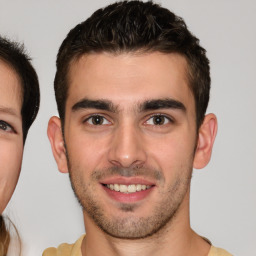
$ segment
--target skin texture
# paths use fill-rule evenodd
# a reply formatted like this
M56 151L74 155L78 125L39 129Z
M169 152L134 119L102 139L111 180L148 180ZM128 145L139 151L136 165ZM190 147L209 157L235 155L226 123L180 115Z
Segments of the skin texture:
M189 187L193 167L202 168L209 162L217 125L215 116L211 114L207 116L197 137L195 106L194 98L187 84L186 69L186 60L178 54L163 54L155 52L146 54L123 54L114 56L106 53L87 55L72 64L69 75L70 84L66 107L64 134L65 140L62 136L60 120L55 116L49 121L48 134L60 172L69 172L73 188L84 210L84 217L87 234L83 244L83 250L94 255L95 249L89 246L97 241L105 248L101 255L126 255L124 248L130 244L134 250L129 249L129 256L134 251L134 256L140 251L139 246L151 239L151 250L147 252L154 256L154 245L158 248L157 255L162 255L159 249L159 241L167 243L162 246L162 253L167 252L169 247L173 249L173 255L206 255L210 247L190 229L189 218ZM126 195L120 197L117 191L114 197L104 185L113 183L128 184L139 183L153 185L144 197ZM141 241L140 245L133 241ZM145 256L145 247L142 252ZM104 103L99 107L99 102Z
M0 171L0 212L2 213L10 199L13 193L17 183L20 172L23 150L22 120L21 113L21 85L15 72L7 65L0 60Z

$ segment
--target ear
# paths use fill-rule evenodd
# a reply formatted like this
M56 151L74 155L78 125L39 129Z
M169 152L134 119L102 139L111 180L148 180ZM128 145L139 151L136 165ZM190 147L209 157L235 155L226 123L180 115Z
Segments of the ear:
M202 124L199 130L197 146L194 159L193 166L194 168L199 169L203 168L209 163L211 156L213 146L217 131L217 119L215 115L213 114L209 114L207 115L206 115Z
M64 145L63 134L62 136L61 122L59 118L55 116L51 117L48 123L48 125L47 134L50 141L53 154L55 159L58 166L59 171L63 173L67 173L68 172L68 168L66 154L66 150Z

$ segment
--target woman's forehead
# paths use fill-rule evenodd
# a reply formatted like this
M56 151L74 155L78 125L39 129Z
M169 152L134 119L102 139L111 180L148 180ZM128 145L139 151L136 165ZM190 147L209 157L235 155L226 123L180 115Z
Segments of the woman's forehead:
M1 105L5 105L6 107L15 109L20 112L21 110L23 99L22 87L20 79L17 73L10 65L5 62L0 60L0 103Z

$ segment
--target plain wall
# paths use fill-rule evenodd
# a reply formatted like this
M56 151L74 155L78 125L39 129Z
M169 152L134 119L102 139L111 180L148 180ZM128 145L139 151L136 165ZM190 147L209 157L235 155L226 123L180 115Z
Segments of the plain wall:
M254 0L163 0L158 2L184 18L190 30L200 39L202 46L206 48L211 64L212 90L208 112L213 112L218 116L219 128L210 164L202 170L195 170L192 180L191 205L191 225L197 232L211 240L215 246L223 247L236 255L247 256L256 255L256 105L255 101L256 93L256 49L256 5ZM93 11L113 1L96 0L92 1L84 0L71 1L67 0L46 0L42 1L26 0L0 0L0 34L19 41L23 42L32 58L39 77L41 90L41 106L38 117L31 129L25 146L24 159L20 179L12 199L5 212L14 222L17 226L23 241L24 254L29 256L40 255L44 248L57 245L63 242L74 242L84 231L81 209L73 195L70 185L68 175L59 173L52 154L46 133L47 124L50 117L57 114L53 88L56 54L61 43L70 29L91 15Z

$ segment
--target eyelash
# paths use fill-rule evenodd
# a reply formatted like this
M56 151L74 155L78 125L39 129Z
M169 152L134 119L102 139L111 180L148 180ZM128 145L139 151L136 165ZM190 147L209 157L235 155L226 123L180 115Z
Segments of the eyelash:
M89 125L97 126L97 124L93 124L92 121L90 124L89 120L93 120L92 119L97 117L99 118L103 118L102 119L108 122L108 124L112 123L106 118L102 115L100 114L94 114L90 116L83 121L83 123L89 123ZM99 126L101 125L105 125L103 124L98 124Z
M174 120L171 118L163 114L154 114L150 116L146 121L146 123L150 120L154 118L157 118L162 117L160 118L165 118L165 120L163 124L150 124L156 126L160 126L167 125L169 123L174 123ZM165 123L166 119L168 123Z
M101 126L101 125L108 125L112 123L106 118L103 115L99 114L93 114L84 120L83 123L88 123L90 125L97 126L97 125ZM150 122L148 121L154 118L165 118L164 123L162 124L147 124L149 125L160 126L167 125L169 123L175 123L173 122L175 121L171 118L165 115L161 114L153 114L147 119L145 123ZM97 117L100 118L103 123L95 124L93 123L92 119ZM107 122L107 124L106 123L104 124L104 122ZM168 123L167 122L166 124L166 120L167 120ZM91 120L91 122L88 121Z
M15 129L9 124L6 122L2 120L0 120L0 130L4 131L5 132L12 133L16 133Z

